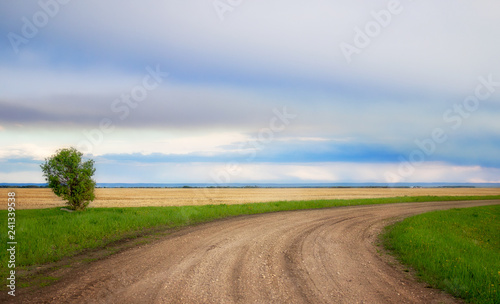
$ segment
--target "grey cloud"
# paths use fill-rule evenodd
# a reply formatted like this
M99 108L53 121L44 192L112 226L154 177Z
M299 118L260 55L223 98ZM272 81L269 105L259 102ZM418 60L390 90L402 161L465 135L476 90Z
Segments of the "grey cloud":
M128 2L114 1L74 1L67 5L37 39L38 42L52 44L61 49L92 57L97 62L108 62L119 65L145 64L153 61L168 66L174 75L200 73L213 79L225 73L227 77L253 74L257 77L323 81L330 84L333 79L340 77L359 84L370 82L385 86L392 85L449 90L455 90L480 74L500 69L500 40L489 33L499 26L499 19L491 13L497 5L495 0L481 1L481 5L473 5L466 1L401 1L404 11L393 19L391 24L358 56L353 64L348 65L339 49L340 41L353 42L355 26L362 28L373 19L369 12L384 9L389 1L357 1L341 2L309 1L306 5L301 1L246 1L229 14L223 23L219 20L211 2L153 1ZM8 29L20 29L22 15L30 16L38 7L34 4L13 4L5 10L20 17L7 19Z
M3 123L19 123L34 122L47 121L54 120L56 116L49 113L43 112L39 110L13 104L2 102L0 100L0 121Z
M101 96L89 95L71 95L8 101L0 101L0 121L13 124L38 125L51 125L55 126L70 125L77 127L88 127L97 126L102 119L110 119L115 127L130 128L159 128L186 129L235 128L239 130L253 130L267 125L274 107L279 107L279 103L266 103L262 100L254 99L243 94L239 96L235 93L226 93L222 88L220 91L187 88L178 90L174 89L166 90L160 89L148 93L148 98L140 102L130 97L130 90L116 95Z
M57 96L48 101L47 100L34 98L27 100L20 100L10 101L0 100L0 121L4 123L28 125L53 125L58 126L71 125L78 126L76 125L95 123L98 116L106 114L106 110L101 106L105 103L100 102L99 98L95 99L95 96L88 97L82 96Z

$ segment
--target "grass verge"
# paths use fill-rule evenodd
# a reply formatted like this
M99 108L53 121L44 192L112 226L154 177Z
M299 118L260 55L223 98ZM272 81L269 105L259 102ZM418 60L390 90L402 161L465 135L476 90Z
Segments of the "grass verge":
M169 207L106 208L90 208L83 212L67 213L56 208L46 209L20 210L16 211L16 239L18 243L16 257L16 268L21 269L31 266L54 262L80 253L84 250L102 248L111 243L128 238L134 237L156 229L168 229L206 222L227 217L282 211L324 208L342 206L412 202L466 200L500 199L500 196L448 197L422 196L424 197L406 197L342 200L287 201L264 203L255 203L235 205L212 205ZM0 210L0 261L8 261L7 252L4 248L7 243L7 210ZM8 271L7 262L0 263L0 277L5 277Z
M500 205L437 211L414 216L388 227L382 237L386 248L393 252L402 263L410 266L417 271L418 276L433 287L445 290L453 295L474 303L500 303Z

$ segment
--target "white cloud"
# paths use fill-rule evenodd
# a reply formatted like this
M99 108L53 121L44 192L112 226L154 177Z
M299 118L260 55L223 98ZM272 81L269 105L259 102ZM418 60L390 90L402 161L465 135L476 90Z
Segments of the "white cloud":
M0 182L5 183L42 183L46 182L42 175L41 171L19 171L17 172L12 172L8 173L0 172Z
M140 148L136 150L126 142L122 142L125 146L121 146L117 143L108 146L99 154L119 153L124 150L132 152L129 153L139 153L148 154L160 152L166 154L184 154L195 153L210 154L218 152L227 152L228 150L220 147L223 146L230 145L235 142L246 141L250 137L236 132L227 131L226 132L199 134L201 135L189 135L177 137L175 136L162 136L166 139L157 140L146 138L142 140L135 140L134 142L138 143ZM162 137L160 134L158 138Z
M296 178L301 181L316 181L334 182L339 180L337 176L331 170L327 170L323 167L319 168L315 166L310 166L305 165L299 166L297 165L290 168L290 172L287 174L291 177Z
M130 170L130 173L134 172L134 178L143 182L188 183L297 183L315 182L320 183L335 183L350 182L373 183L385 183L390 184L385 177L385 172L397 172L397 164L365 163L323 163L289 164L251 163L184 163L180 164L162 163L155 163L139 168L134 167L124 168L125 164L117 164L124 170ZM495 168L483 168L475 166L455 166L443 163L426 163L424 166L418 167L414 174L399 181L411 183L432 182L440 182L463 183L478 181L487 182L494 182L498 180L500 170ZM98 182L131 182L127 175L107 176L106 171L100 173L101 178Z
M38 160L43 160L47 157L53 154L58 148L55 146L41 146L36 144L24 143L23 144L11 145L4 146L0 148L0 159L15 159L24 158Z
M197 153L206 155L232 151L223 147L238 142L243 142L249 139L249 136L236 132L226 131L216 132L203 132L183 134L178 132L168 132L152 130L137 131L133 130L120 130L107 134L102 133L102 140L89 130L85 130L97 144L92 146L92 156L99 156L107 154L140 153L146 155L154 153L171 154L182 154ZM72 130L45 132L32 131L27 134L22 132L3 132L3 138L11 144L0 147L0 159L28 158L38 160L42 160L51 155L58 149L70 147L78 147L82 141L90 142L84 130Z

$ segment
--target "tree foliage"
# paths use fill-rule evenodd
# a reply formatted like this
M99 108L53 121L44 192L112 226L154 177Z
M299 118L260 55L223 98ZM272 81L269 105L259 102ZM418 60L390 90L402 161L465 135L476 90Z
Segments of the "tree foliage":
M89 203L95 199L94 190L96 183L92 178L95 172L94 161L90 159L84 162L82 159L83 154L74 148L67 149L59 149L56 154L46 159L41 167L49 187L52 189L55 194L65 200L71 209L76 210L83 210L87 207Z

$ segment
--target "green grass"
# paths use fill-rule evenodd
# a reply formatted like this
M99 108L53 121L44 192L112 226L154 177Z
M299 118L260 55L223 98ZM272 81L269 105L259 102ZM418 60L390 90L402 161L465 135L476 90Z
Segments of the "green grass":
M418 276L433 287L442 289L456 296L473 303L500 303L500 205L432 212L408 218L387 228L383 237L386 248L394 252L401 262L414 268Z
M16 211L16 235L17 247L16 268L21 269L28 266L37 265L58 261L65 257L73 256L87 249L103 248L110 243L139 235L144 232L152 233L154 229L168 229L206 222L227 217L279 211L323 208L341 206L410 202L482 199L500 199L500 196L454 197L408 197L369 199L301 201L260 203L233 205L216 205L169 207L108 208L90 208L83 212L68 213L55 208L48 209L20 210ZM0 262L0 277L4 277L7 273L7 252L5 248L7 241L7 210L0 210Z

